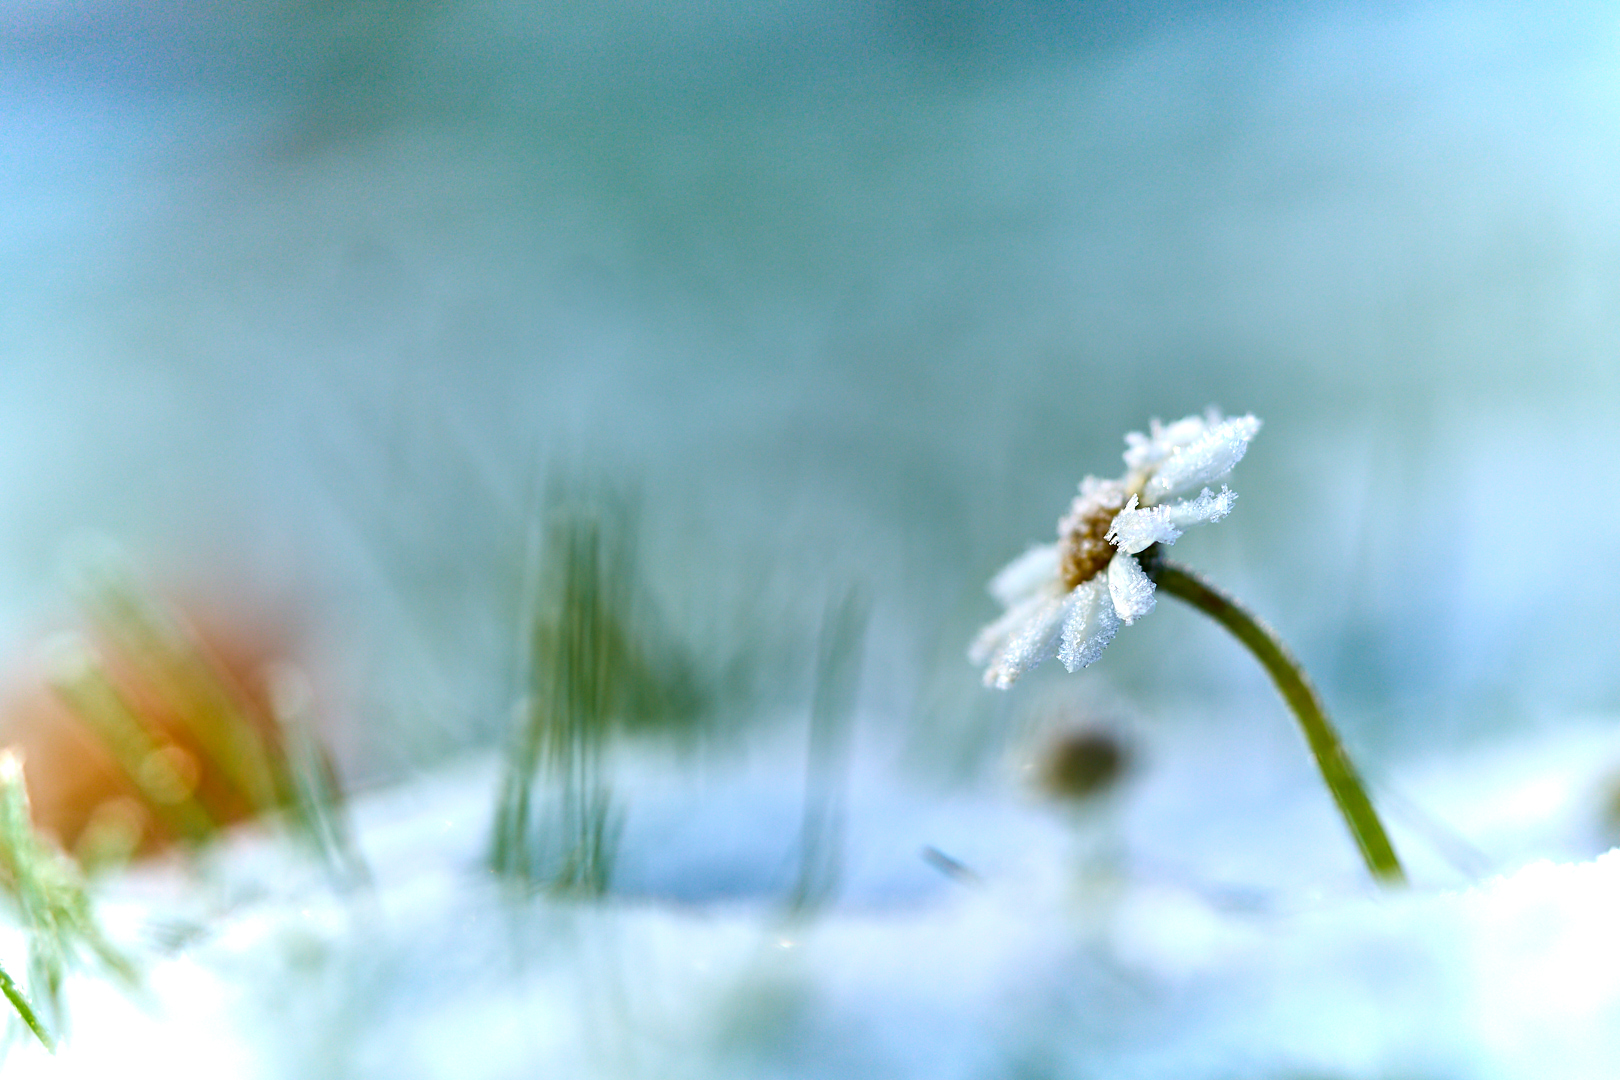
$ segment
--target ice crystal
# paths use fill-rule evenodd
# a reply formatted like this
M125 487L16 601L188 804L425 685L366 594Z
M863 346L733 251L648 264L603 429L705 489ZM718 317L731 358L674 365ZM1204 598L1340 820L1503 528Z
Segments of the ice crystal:
M1147 434L1133 432L1126 435L1125 476L1119 479L1084 478L1068 513L1059 521L1057 543L1033 546L992 578L988 591L1007 611L979 634L968 653L973 663L986 664L985 685L1004 689L1055 653L1070 672L1088 666L1100 656L1121 625L1128 625L1154 609L1156 587L1136 556L1155 544L1172 544L1191 525L1220 520L1232 510L1237 495L1223 484L1217 493L1206 485L1224 478L1242 457L1261 424L1252 414L1226 420L1214 411L1164 425L1154 419Z

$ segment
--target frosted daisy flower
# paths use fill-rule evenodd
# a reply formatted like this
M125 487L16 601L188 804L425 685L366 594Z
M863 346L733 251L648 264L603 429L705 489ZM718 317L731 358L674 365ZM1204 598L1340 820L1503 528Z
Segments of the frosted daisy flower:
M1229 594L1161 553L1191 525L1219 520L1230 512L1237 497L1223 484L1217 494L1208 485L1225 477L1241 459L1261 424L1252 414L1227 420L1214 411L1163 425L1153 420L1149 434L1128 433L1123 479L1085 478L1069 511L1058 524L1058 543L1034 546L992 578L988 589L1007 611L979 634L968 653L973 662L987 665L984 682L1002 690L1055 652L1070 672L1094 663L1121 627L1152 611L1159 588L1207 614L1241 642L1266 670L1298 722L1312 756L1372 876L1387 885L1404 881L1404 871L1364 786L1308 677L1274 631Z
M1217 493L1207 485L1225 478L1242 457L1261 424L1252 414L1226 420L1213 410L1205 416L1191 416L1167 425L1152 420L1149 434L1127 434L1126 475L1120 479L1085 477L1068 513L1059 521L1057 543L1034 546L992 578L988 590L1007 610L977 636L968 655L975 664L986 664L985 685L1006 690L1023 674L1055 654L1070 672L1093 664L1121 627L1154 610L1155 584L1136 557L1154 544L1170 545L1191 525L1220 520L1230 512L1237 496L1223 484Z

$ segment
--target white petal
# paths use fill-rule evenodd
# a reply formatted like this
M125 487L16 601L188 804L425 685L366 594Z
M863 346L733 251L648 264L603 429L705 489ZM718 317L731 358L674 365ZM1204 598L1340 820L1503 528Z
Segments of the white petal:
M1169 523L1182 529L1195 524L1217 522L1231 512L1237 496L1223 484L1220 494L1213 494L1208 488L1204 488L1197 499L1180 501L1164 506L1165 518Z
M1098 658L1116 633L1121 623L1108 591L1100 580L1094 579L1077 587L1071 594L1077 599L1063 624L1062 639L1057 656L1070 673L1090 665Z
M1006 690L1024 673L1051 657L1056 647L1057 635L1071 603L1072 594L1062 596L1038 596L1030 601L1032 609L1026 619L1010 633L995 654L984 674L984 685Z
M1012 606L993 622L982 628L968 650L968 659L975 664L984 664L1020 629L1027 623L1049 598L1037 595Z
M1123 505L1126 497L1126 488L1123 482L1114 478L1101 479L1087 474L1081 481L1079 487L1079 501L1089 508L1117 508Z
M1219 422L1218 414L1211 413L1211 419L1191 415L1168 425L1162 425L1156 418L1150 422L1151 436L1132 431L1125 436L1128 448L1124 456L1125 464L1133 470L1145 468L1158 464L1179 447L1192 443L1206 432L1211 422Z
M1108 590L1115 610L1127 625L1153 610L1155 603L1155 584L1145 573L1133 556L1121 551L1111 559L1108 569Z
M1133 470L1145 468L1157 463L1163 456L1159 449L1149 437L1139 432L1129 432L1124 436L1128 446L1123 458L1128 468Z
M1173 543L1182 533L1171 519L1168 507L1137 508L1137 497L1133 495L1126 507L1115 516L1105 537L1112 542L1123 552L1134 555L1155 543Z
M1057 578L1061 553L1057 544L1034 545L1002 569L988 584L988 592L1005 607L1011 607L1034 594L1043 586Z
M1154 502L1195 489L1227 475L1244 455L1249 442L1259 430L1260 421L1251 415L1220 422L1191 442L1174 450L1157 469L1145 488L1145 496Z
M1106 537L1123 552L1134 555L1154 543L1173 544L1188 526L1219 520L1229 514L1236 501L1236 494L1223 485L1221 492L1215 495L1206 487L1196 500L1182 500L1154 507L1137 508L1135 498L1114 518Z

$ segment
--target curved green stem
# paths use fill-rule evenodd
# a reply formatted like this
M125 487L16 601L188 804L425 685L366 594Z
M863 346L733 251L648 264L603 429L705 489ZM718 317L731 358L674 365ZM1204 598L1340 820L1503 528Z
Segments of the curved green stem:
M1144 567L1163 590L1195 606L1221 624L1244 644L1263 665L1299 722L1322 775L1372 875L1385 884L1403 883L1406 876L1360 779L1327 715L1318 695L1299 664L1270 627L1197 574L1166 559L1144 559Z

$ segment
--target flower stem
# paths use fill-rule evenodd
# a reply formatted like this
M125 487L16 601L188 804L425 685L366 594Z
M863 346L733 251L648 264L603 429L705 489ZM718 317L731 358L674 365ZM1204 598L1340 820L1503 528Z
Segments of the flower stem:
M1188 569L1162 558L1144 560L1146 569L1162 589L1204 611L1240 640L1266 669L1299 722L1322 775L1372 875L1386 885L1404 882L1405 874L1360 779L1327 715L1318 695L1299 664L1268 625L1244 609L1237 601Z

